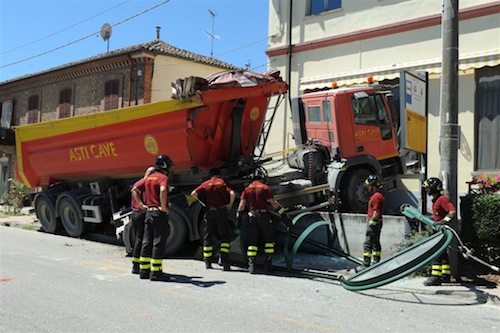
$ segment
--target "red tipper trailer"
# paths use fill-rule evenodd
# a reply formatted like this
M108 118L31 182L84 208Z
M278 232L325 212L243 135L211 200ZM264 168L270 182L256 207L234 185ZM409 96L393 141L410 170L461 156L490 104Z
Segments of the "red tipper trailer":
M164 101L17 127L15 131L17 155L17 178L29 187L42 187L42 191L36 193L33 203L38 217L45 231L55 233L62 225L70 236L79 237L85 233L91 224L94 232L101 231L121 237L128 249L134 241L128 220L130 213L130 186L143 175L145 169L153 163L158 154L168 154L174 163L169 176L170 227L171 231L166 244L166 254L174 254L188 238L192 241L200 238L199 228L203 215L202 207L188 199L192 189L208 176L208 170L213 167L220 167L226 176L240 183L255 165L256 157L254 153L265 141L269 132L266 123L272 123L266 114L269 109L273 110L272 117L287 90L287 85L280 79L278 71L261 74L249 71L233 71L215 74L206 78L191 77L172 83L173 100ZM269 104L273 95L277 95L275 107Z
M191 82L199 87L190 90L195 92L189 97L136 106L18 127L16 131L17 161L18 179L28 186L44 186L63 181L86 181L102 178L118 178L139 177L158 154L168 154L174 162L172 170L176 172L196 167L204 169L225 164L230 158L229 140L233 134L233 113L240 99L245 101L241 119L239 156L252 155L259 136L269 97L287 90L286 84L271 76L247 72L238 73L224 72L205 79L193 78Z

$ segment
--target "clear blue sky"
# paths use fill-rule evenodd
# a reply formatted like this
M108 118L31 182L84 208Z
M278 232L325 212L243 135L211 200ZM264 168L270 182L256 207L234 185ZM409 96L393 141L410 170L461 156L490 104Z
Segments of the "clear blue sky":
M243 68L249 62L250 68L260 72L265 71L267 59L265 52L267 46L268 22L268 0L16 0L0 0L0 82L28 74L34 73L106 52L107 44L101 37L99 31L104 23L108 23L113 27L108 49L113 50L153 40L156 38L156 26L161 26L160 39L174 46L202 55L210 56L212 49L212 40L209 33L219 37L213 41L213 57ZM216 14L214 20L209 10Z

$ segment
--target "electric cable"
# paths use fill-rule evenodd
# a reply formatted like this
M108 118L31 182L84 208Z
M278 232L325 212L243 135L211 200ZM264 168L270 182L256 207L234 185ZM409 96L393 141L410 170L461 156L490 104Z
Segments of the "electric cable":
M53 52L77 43L94 36L100 32L98 31L92 33L73 41L47 51L40 53L36 55L25 58L5 65L1 65L0 68L10 67L10 66L31 60L39 57ZM112 25L111 27L115 27L131 20L146 13L163 5L169 2L171 0L164 0L164 1L156 5L145 10L130 17Z
M67 27L62 29L43 37L18 46L14 48L1 52L0 51L0 55L9 53L31 45L51 37L60 33L68 30L90 20L95 18L116 8L125 4L126 3L131 1L132 0L127 0L117 5L96 14L86 19Z

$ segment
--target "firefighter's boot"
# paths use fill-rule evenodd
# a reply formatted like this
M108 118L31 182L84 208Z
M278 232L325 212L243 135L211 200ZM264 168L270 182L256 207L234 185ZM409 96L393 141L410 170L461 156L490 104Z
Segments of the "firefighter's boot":
M212 269L212 265L210 259L205 259L205 268L208 269Z
M140 279L149 279L151 273L149 269L141 269L139 275L140 275Z
M139 262L133 262L132 274L139 274L140 272L140 266Z
M373 260L372 263L375 264L379 262L380 262L381 257L379 256L373 256Z
M371 263L371 256L364 256L363 264L365 267L369 267Z
M424 283L423 282L424 286L440 286L441 284L441 277L434 275L433 275L427 279Z
M153 281L168 281L170 280L170 276L168 274L164 273L161 271L155 271L151 273L150 280Z
M220 256L222 266L224 271L229 271L231 270L229 262L229 254L227 253L221 253Z
M274 270L272 262L272 256L268 256L265 260L264 265L264 271L267 273L274 273Z
M450 283L451 281L450 275L446 274L443 274L441 277L441 282L444 283Z
M249 273L251 274L255 274L256 270L255 272L255 268L256 258L254 257L249 257L248 259L249 269Z

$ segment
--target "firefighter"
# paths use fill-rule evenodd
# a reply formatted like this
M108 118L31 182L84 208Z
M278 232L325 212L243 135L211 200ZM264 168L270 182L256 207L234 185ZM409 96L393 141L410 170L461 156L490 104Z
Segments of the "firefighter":
M206 206L206 212L204 218L204 228L203 255L206 269L212 269L213 245L214 235L220 237L220 244L219 248L221 263L225 272L230 270L229 258L231 225L226 212L231 209L235 200L236 196L234 192L225 182L220 176L220 170L217 168L212 168L209 173L211 178L204 182L190 193L196 200L201 200L202 204Z
M165 248L165 243L169 233L169 226L168 187L168 172L173 163L171 159L166 155L160 155L156 158L155 165L155 171L146 178L143 186L133 187L132 192L136 199L139 203L139 207L146 210L144 226L144 236L141 250L140 261L140 279L149 279L152 281L166 281L170 280L170 275L163 273L162 265ZM139 191L144 193L144 204L139 195Z
M248 214L249 220L247 229L248 243L247 254L250 274L254 274L259 241L259 234L261 235L264 246L265 259L264 268L265 272L269 273L273 273L272 262L272 258L275 251L274 246L272 222L271 217L267 209L268 203L276 210L281 217L285 217L285 213L286 209L274 198L271 188L265 183L267 176L264 170L259 168L255 170L252 177L252 181L241 194L240 201L236 214L238 223L241 225L242 217L243 212L247 205L249 210Z
M368 203L367 218L366 236L364 244L363 262L366 267L370 266L373 261L374 264L379 262L381 257L381 249L380 236L383 223L383 216L385 199L380 190L383 186L377 175L371 174L366 179L364 184L371 195Z
M455 217L456 213L455 207L448 197L440 192L443 190L442 180L432 177L423 182L423 186L428 196L432 196L432 216L435 224L442 225L447 224ZM431 275L424 283L425 286L439 286L442 282L449 283L451 273L448 255L446 250L438 257L433 261L432 266Z
M144 222L146 210L139 207L139 203L136 199L134 195L131 195L131 207L132 211L131 216L131 221L134 232L134 237L135 241L132 253L132 262L133 266L132 270L132 274L140 274L140 254L142 245L142 241L144 233ZM142 186L145 180L150 174L154 172L155 168L151 166L146 171L143 178L137 181L133 186L134 187ZM139 193L139 197L144 201L143 193Z

